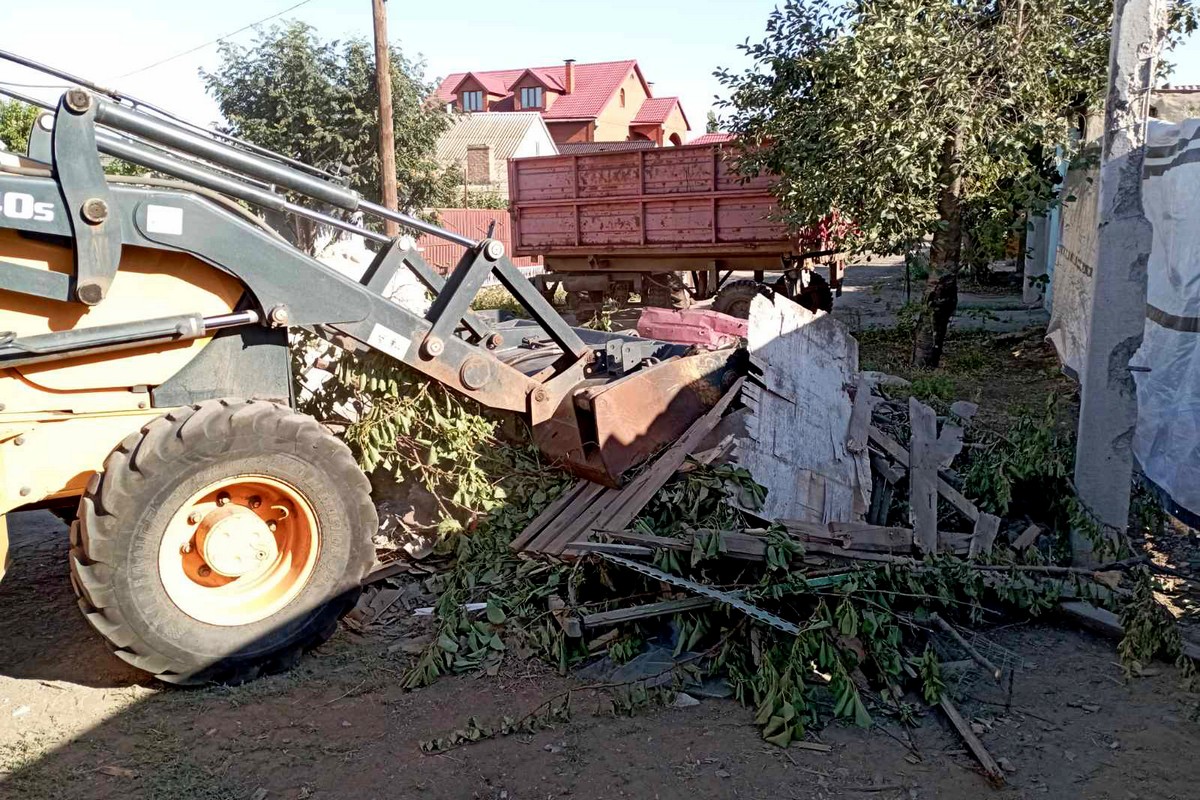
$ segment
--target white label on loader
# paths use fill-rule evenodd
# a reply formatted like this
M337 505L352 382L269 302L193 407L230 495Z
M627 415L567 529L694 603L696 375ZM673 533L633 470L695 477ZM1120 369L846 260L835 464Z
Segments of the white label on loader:
M154 233L170 235L182 235L183 229L183 208L170 207L151 204L147 206L146 221L146 229L148 233Z
M383 325L376 323L373 328L368 338L368 344L401 361L406 357L411 345L411 339Z

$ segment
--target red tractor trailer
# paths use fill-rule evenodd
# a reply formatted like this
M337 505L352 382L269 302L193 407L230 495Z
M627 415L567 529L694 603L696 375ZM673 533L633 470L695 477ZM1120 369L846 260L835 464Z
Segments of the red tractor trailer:
M746 180L730 166L728 145L708 144L514 159L509 162L509 194L514 256L542 256L546 273L533 279L540 290L551 299L561 285L570 307L577 312L594 311L607 299L623 305L635 293L645 305L679 308L714 297L713 309L738 316L747 317L750 299L765 285L813 309L828 310L840 285L844 260L829 244L827 224L795 234L780 221L770 175ZM828 280L814 271L819 264L828 267Z

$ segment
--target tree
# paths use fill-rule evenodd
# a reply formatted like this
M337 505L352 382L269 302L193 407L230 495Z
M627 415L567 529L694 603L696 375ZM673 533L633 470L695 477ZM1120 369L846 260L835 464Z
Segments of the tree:
M731 126L743 148L741 166L744 171L777 173L779 200L789 222L798 227L814 224L835 212L851 222L840 235L844 247L857 252L911 253L930 236L929 272L914 338L913 358L916 365L937 366L957 300L957 276L962 265L964 241L987 242L983 228L1026 210L1043 211L1055 200L1055 151L1071 153L1070 129L1079 112L1100 100L1105 83L1112 0L789 0L769 17L765 41L743 46L755 64L743 73L717 72L730 91Z
M323 42L310 26L294 21L260 32L250 49L224 42L220 48L222 63L214 72L200 71L209 92L217 101L229 132L334 174L344 176L349 186L371 201L379 201L378 95L374 78L373 46L364 39ZM423 64L406 59L397 48L391 50L395 147L400 207L412 211L445 204L453 198L457 182L456 175L441 168L435 158L436 142L452 121L443 106L431 100L433 86L424 80ZM303 220L297 220L297 237L302 247L311 247L314 230Z
M705 130L706 133L714 133L719 132L720 125L716 112L710 109L707 114Z
M39 109L16 100L8 102L0 101L0 143L11 152L23 154L27 152L29 135L39 114Z

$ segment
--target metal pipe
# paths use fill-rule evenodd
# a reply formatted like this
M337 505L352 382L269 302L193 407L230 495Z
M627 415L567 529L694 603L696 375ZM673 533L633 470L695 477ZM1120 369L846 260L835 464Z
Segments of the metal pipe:
M107 154L148 168L186 180L200 187L232 196L257 206L281 212L291 213L383 244L392 241L384 235L354 225L327 214L286 201L283 196L245 183L227 175L214 172L218 168L207 164L201 166L182 160L177 156L139 141L124 138L104 130L96 130L97 148Z
M475 247L477 242L469 238L424 221L410 215L395 211L368 201L360 201L359 208L363 211L374 216L395 221L405 226L427 233L468 248Z
M80 357L136 348L153 344L189 341L207 336L220 329L258 323L260 319L258 312L252 310L202 318L199 314L187 314L16 338L0 346L0 369Z
M286 201L283 205L284 211L306 217L312 220L362 237L378 243L386 244L392 241L388 236L360 227L327 214L303 207Z
M96 135L97 149L106 154L160 172L186 180L208 189L214 190L262 207L282 212L287 204L282 196L198 166L190 164L174 155L138 142L98 129Z
M97 123L140 137L160 145L211 161L215 163L351 211L359 209L360 197L351 190L233 147L187 131L169 123L128 109L102 98L96 98L96 119Z
M78 76L17 54L0 49L0 59L4 59L28 68L54 76L117 100L127 100L135 106L150 110L186 128L239 145L259 154L280 161L307 172L333 179L332 175L320 169L234 136L206 128L183 119L155 105L121 91L100 86ZM35 101L31 104L54 110L52 106L47 106L39 101ZM25 102L31 102L23 98L18 98Z

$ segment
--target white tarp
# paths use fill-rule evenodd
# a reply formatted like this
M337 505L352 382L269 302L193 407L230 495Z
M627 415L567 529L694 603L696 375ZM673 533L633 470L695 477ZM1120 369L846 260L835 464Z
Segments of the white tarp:
M1200 515L1200 119L1171 124L1151 120L1143 184L1143 199L1146 216L1153 226L1153 248L1148 264L1147 317L1143 344L1131 360L1138 398L1138 418L1133 448L1143 472L1181 507ZM1096 261L1096 226L1097 170L1071 172L1066 189L1078 199L1064 208L1061 237L1054 271L1053 312L1048 334L1067 373L1078 376L1085 352L1092 269Z
M1143 182L1144 208L1153 228L1153 247L1148 264L1147 319L1143 344L1131 361L1131 366L1150 371L1135 371L1139 410L1133 450L1147 477L1168 493L1178 505L1200 515L1200 118L1174 124L1151 122Z

